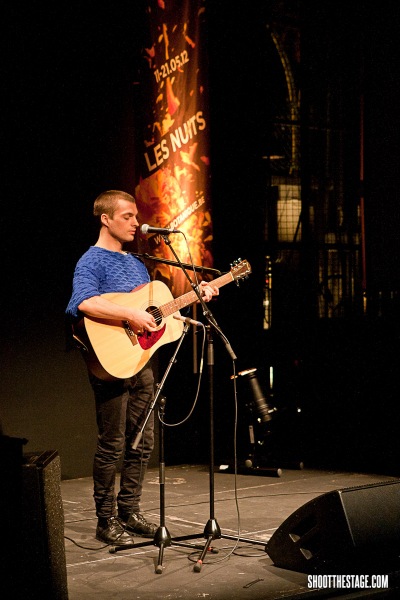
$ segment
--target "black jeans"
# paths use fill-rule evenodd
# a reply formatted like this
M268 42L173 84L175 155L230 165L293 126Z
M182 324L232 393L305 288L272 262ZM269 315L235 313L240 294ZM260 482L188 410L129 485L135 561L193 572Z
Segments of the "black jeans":
M131 448L147 416L149 406L154 398L154 380L152 368L147 364L138 374L129 379L107 382L90 375L90 380L95 396L98 437L93 467L94 497L97 518L108 518L119 514L128 515L132 512L139 512L143 481L154 444L154 411L152 411L137 448ZM120 488L117 496L115 489L116 474L121 460Z

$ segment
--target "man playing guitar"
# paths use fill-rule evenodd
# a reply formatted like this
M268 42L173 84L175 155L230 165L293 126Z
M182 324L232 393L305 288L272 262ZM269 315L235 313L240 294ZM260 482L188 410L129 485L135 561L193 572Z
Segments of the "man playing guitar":
M100 194L94 203L93 213L99 222L100 230L97 242L84 253L77 263L74 274L72 295L66 310L72 321L73 326L83 319L96 326L109 326L110 331L121 331L129 346L140 351L139 370L132 369L128 376L117 374L110 377L101 375L107 371L100 369L88 370L89 378L95 396L96 416L98 435L93 467L94 497L97 518L96 539L111 545L131 544L133 534L152 538L157 530L157 525L148 522L140 512L140 504L143 481L154 444L154 418L153 411L142 434L140 445L134 449L132 445L154 396L154 377L146 349L153 342L140 344L141 339L161 336L160 326L152 311L129 304L119 303L119 298L135 298L136 291L145 286L151 286L149 274L145 266L138 258L123 250L125 243L132 242L139 224L137 218L138 212L135 200L131 195L123 191L111 190ZM218 286L201 281L200 292L204 300L208 301L219 293ZM117 468L122 455L123 460L118 494L115 489Z

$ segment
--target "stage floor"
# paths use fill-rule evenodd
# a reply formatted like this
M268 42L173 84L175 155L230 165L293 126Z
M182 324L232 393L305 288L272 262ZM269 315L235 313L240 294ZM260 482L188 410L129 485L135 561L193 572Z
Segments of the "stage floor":
M162 552L154 541L136 537L134 548L113 553L95 539L96 520L92 495L92 478L86 478L61 481L61 490L65 520L65 544L69 600L152 600L159 599L256 600L326 598L369 598L400 597L398 569L388 568L389 589L336 589L308 587L307 573L276 567L266 551L266 544L276 530L292 513L317 496L340 489L391 481L392 477L369 474L308 470L283 470L281 477L252 474L239 474L215 472L211 479L208 466L183 465L166 467L164 484L159 488L159 468L149 469L144 486L142 509L148 520L160 524L160 488L165 497L165 526L173 543ZM210 543L218 552L207 552L202 565L196 563L206 543L204 532L209 520L222 534ZM187 542L201 548L181 546L174 543L180 536L195 536ZM155 572L158 564L162 565L161 573ZM383 575L381 567L375 575Z

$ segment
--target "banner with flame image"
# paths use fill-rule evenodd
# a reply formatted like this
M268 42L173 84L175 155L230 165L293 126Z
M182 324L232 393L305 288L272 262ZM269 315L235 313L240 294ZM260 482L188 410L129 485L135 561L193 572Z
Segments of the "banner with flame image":
M144 50L144 67L141 72L141 101L143 114L142 131L143 144L140 159L140 179L135 191L141 222L156 227L176 228L185 233L170 235L170 242L182 262L212 267L212 227L208 186L209 170L207 96L207 66L204 35L205 19L205 0L158 0L147 5L150 39ZM157 262L155 277L164 281L170 288L175 297L188 290L188 283L181 269ZM140 239L140 246L154 256L175 260L173 254L161 235L153 234L150 238Z

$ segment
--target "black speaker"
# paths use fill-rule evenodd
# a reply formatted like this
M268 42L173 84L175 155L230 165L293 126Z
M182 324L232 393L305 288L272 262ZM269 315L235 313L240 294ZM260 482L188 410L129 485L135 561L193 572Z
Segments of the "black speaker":
M45 598L50 600L67 600L68 596L66 563L64 539L64 515L61 494L61 472L60 459L56 451L47 451L39 453L25 454L23 458L22 471L22 511L19 520L21 535L18 541L19 549L16 557L17 563L18 579L12 584L20 590L21 596L25 600L41 599Z
M344 574L378 572L388 572L399 567L400 543L400 480L394 480L386 482L343 489L326 493L310 501L289 516L274 533L265 548L275 566L308 574L319 573L327 574L336 573Z

